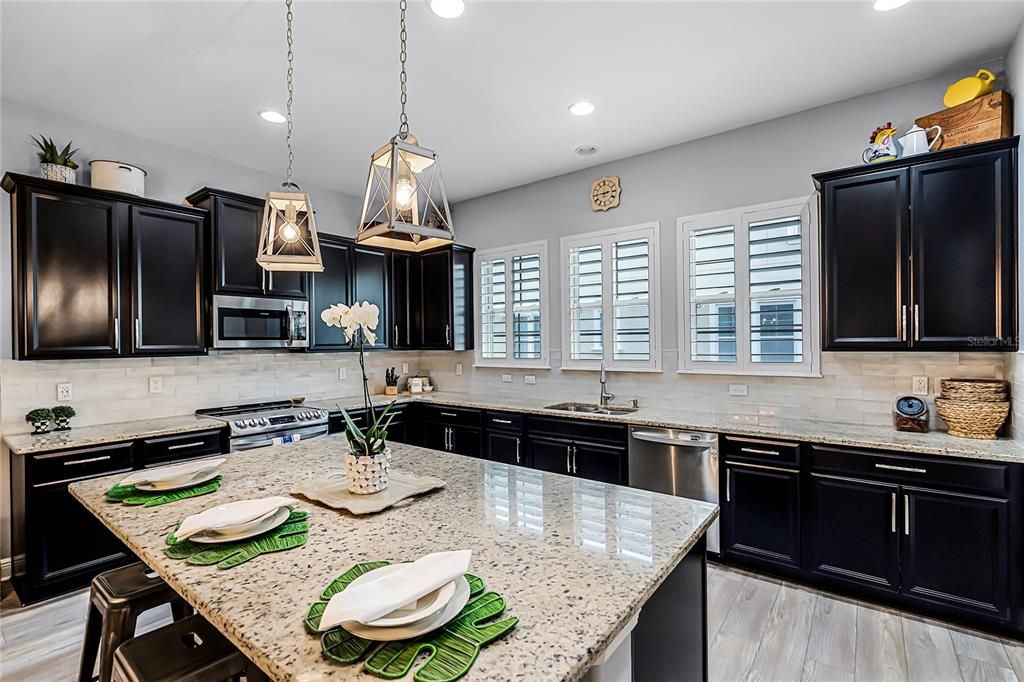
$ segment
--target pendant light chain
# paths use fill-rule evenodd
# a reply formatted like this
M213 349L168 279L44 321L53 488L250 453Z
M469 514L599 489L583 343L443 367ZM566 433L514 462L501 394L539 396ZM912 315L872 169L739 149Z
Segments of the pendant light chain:
M407 75L406 71L407 49L407 37L406 22L407 0L400 0L400 8L401 12L400 23L400 41L401 45L400 54L401 71L400 76L401 95L400 98L401 106L400 125L398 135L400 139L405 140L409 134L409 129L408 118L406 113L407 93Z
M292 0L286 0L287 17L287 59L288 63L287 76L287 86L288 96L286 104L286 113L287 123L286 142L288 150L288 165L285 186L294 187L292 179L293 171L294 154L292 145L293 125L292 113L293 97L293 63L294 59L293 46L293 23Z

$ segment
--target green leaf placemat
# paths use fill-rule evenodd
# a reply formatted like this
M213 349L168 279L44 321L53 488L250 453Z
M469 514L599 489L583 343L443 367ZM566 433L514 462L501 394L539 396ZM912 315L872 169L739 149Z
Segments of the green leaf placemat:
M351 634L339 626L322 633L316 632L330 597L346 588L359 576L389 563L385 561L357 564L333 581L322 593L319 600L308 608L304 621L307 631L314 635L320 635L322 653L327 659L344 664L354 664L364 659L363 670L385 679L401 679L408 674L421 654L429 654L427 659L414 675L415 682L452 682L462 677L471 669L482 647L500 638L512 630L518 622L517 616L495 621L506 609L505 599L493 592L485 592L484 580L470 574L465 575L470 587L471 599L459 614L444 627L415 639L380 644Z
M213 479L190 488L162 492L158 491L145 491L139 490L133 485L115 485L105 493L106 499L112 502L119 502L129 505L139 505L147 507L156 506L180 500L212 493L220 487L222 478L218 476Z
M185 560L188 564L201 565L216 565L221 569L232 568L263 554L286 550L301 546L307 542L309 526L307 519L307 512L293 510L285 523L263 534L240 541L227 543L197 543L190 540L177 541L173 532L168 535L165 553L169 558Z

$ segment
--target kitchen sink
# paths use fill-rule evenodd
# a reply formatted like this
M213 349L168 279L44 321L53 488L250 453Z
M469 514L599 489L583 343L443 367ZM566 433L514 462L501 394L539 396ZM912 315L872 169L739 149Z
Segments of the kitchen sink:
M607 415L626 415L634 412L639 408L618 406L602 406L595 404L572 402L565 402L547 406L545 409L557 410L561 411L583 413Z

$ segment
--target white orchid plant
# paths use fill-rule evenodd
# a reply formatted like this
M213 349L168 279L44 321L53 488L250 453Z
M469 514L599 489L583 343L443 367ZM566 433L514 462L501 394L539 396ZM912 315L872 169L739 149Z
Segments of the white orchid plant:
M382 453L386 447L387 430L394 415L389 414L395 403L390 403L378 415L372 406L365 367L364 342L373 345L377 342L375 331L379 323L379 307L364 300L349 306L342 304L334 304L321 312L321 320L329 326L342 328L347 343L359 349L359 359L363 383L364 405L371 422L365 430L359 428L343 408L342 413L346 423L346 435L353 452L357 455L373 456Z

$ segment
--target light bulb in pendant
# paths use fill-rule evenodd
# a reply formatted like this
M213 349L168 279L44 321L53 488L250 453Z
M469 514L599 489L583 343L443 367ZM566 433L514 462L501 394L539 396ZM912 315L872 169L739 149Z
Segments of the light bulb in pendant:
M395 199L396 206L399 211L409 211L412 207L412 201L415 190L412 180L408 178L400 178L396 184Z
M280 231L280 236L283 241L290 244L298 240L300 235L297 225L297 211L294 203L289 202L285 208L285 222Z

